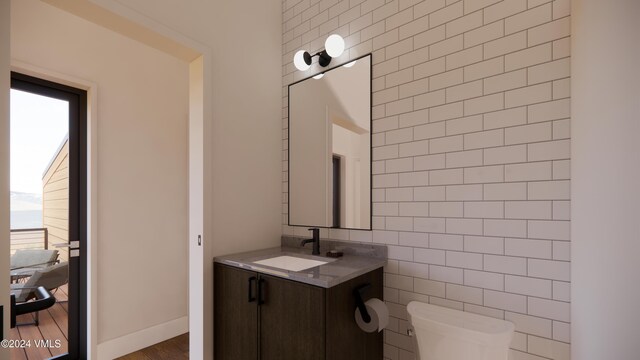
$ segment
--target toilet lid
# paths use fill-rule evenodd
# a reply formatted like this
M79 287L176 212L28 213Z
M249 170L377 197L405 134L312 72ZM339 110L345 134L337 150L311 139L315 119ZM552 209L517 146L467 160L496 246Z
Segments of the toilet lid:
M439 306L413 301L407 305L407 310L411 317L412 324L417 325L432 325L437 324L443 326L453 328L451 330L460 329L488 335L501 336L508 336L510 339L515 327L511 322L471 313L447 308Z

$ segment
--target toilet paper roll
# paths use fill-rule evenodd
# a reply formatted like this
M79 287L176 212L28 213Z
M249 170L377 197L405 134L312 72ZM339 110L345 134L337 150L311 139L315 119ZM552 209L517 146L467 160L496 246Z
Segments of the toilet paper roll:
M359 328L364 331L370 333L377 330L379 332L387 326L389 321L389 312L385 303L379 299L373 298L364 303L371 318L371 322L367 323L363 320L359 310L356 307L355 314L355 320Z

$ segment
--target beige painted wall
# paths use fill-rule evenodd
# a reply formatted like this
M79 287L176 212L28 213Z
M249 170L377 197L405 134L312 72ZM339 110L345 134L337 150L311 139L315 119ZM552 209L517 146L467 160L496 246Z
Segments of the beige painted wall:
M209 360L212 356L213 318L213 256L272 246L279 244L282 200L281 189L282 132L285 127L281 119L280 69L282 65L281 54L281 4L280 0L258 1L179 1L130 0L125 4L111 0L91 0L120 13L134 12L210 48L211 56L204 65L204 85L206 97L204 106L205 186L204 215L205 221L203 242L204 248L204 358Z
M188 35L200 37L204 36L213 49L213 67L212 132L205 139L205 164L210 166L209 182L205 181L205 223L205 232L214 235L206 240L210 250L208 260L206 254L204 284L205 304L204 359L211 359L212 355L213 319L213 256L279 245L281 232L281 159L281 133L285 127L281 121L280 95L281 57L280 53L281 31L281 4L279 0L259 1L236 1L212 2L203 9L193 8L180 19L180 26L190 27L194 19L207 28ZM153 8L159 8L155 1L146 1ZM206 4L199 1L191 1L190 4Z
M10 74L9 70L10 58L10 0L0 0L0 249L9 249L10 219L9 211L10 207L9 200L9 100ZM9 317L9 302L7 296L0 296L0 303L3 307L3 315L4 323L0 324L3 328L5 335L8 331ZM9 269L9 251L0 251L0 273L8 274ZM7 289L9 286L9 278L3 275L0 279L0 289ZM9 354L7 349L0 348L0 359L7 359Z
M83 20L38 1L12 1L11 43L13 59L96 83L99 90L98 105L98 269L98 344L118 337L187 316L187 155L188 65L168 55Z
M280 72L276 70L281 67L280 43L281 39L281 6L279 1L238 1L216 2L186 1L181 2L137 0L126 3L135 10L212 48L211 73L206 73L205 83L211 81L213 97L205 99L205 272L204 276L205 316L204 340L213 337L213 256L278 245L280 233L281 186L281 146L280 135L283 128L280 117ZM213 344L205 340L205 358L211 358Z
M207 74L213 81L213 98L209 99L212 111L212 129L205 129L209 160L205 160L213 169L211 175L212 183L207 188L211 193L213 217L207 215L213 226L213 253L220 254L268 246L278 242L280 234L280 215L272 214L269 209L279 212L281 202L280 195L271 193L272 189L281 187L280 159L281 155L281 141L280 76L281 58L280 52L281 34L281 2L276 0L258 2L245 0L220 2L131 0L127 2L127 6L211 48L212 52L212 74ZM109 3L103 0L96 3Z
M273 90L279 87L280 71L273 71L281 66L280 48L281 34L281 4L277 1L260 2L238 1L221 3L193 1L174 2L141 0L128 1L126 5L114 0L89 0L137 23L146 25L198 49L206 47L204 65L204 137L205 157L204 236L203 240L205 267L202 282L204 290L204 340L213 337L213 272L212 259L214 255L271 246L279 244L281 196L276 189L281 189L280 163L282 159L280 135L284 126L280 120L279 93ZM213 344L209 341L205 341L205 358L211 358ZM58 6L75 8L76 3L59 3ZM250 5L252 12L246 12Z
M572 250L572 307L571 311L572 359L581 360L612 359L637 359L640 353L638 330L640 326L640 288L640 264L638 260L640 249L638 218L640 214L640 164L637 160L640 156L640 105L640 46L637 38L640 31L640 2L633 0L610 1L590 0L576 0L571 3L573 8L572 51L572 113L575 119L572 123L572 235L574 240Z

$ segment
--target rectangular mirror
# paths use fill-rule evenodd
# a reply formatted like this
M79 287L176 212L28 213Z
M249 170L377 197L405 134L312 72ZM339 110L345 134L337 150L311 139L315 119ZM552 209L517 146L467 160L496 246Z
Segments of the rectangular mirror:
M371 230L371 54L327 71L322 74L289 85L288 169L289 181L289 225Z

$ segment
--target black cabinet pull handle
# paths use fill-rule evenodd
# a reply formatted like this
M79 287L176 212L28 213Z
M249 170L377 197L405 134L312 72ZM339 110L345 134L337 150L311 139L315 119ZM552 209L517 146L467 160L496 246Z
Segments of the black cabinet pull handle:
M265 303L264 294L264 290L266 286L265 284L265 280L262 278L261 277L258 281L258 305L261 305Z
M256 298L253 294L253 282L257 279L255 278L257 277L253 276L248 279L248 302L252 302L256 300Z

